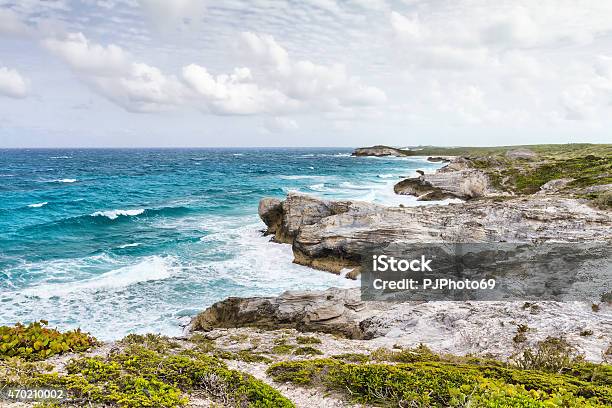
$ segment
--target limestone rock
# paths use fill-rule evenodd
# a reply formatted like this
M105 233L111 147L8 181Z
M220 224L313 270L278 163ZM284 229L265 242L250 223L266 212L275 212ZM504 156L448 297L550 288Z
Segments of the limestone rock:
M254 327L270 330L284 328L292 328L302 331L316 331L341 335L345 337L356 339L363 338L364 334L359 325L361 321L376 314L373 301L366 311L366 303L360 300L360 294L358 289L345 290L334 288L323 291L288 291L277 297L230 298L214 304L194 318L189 327L189 331L207 331L217 328Z
M279 228L280 222L283 214L282 203L280 199L274 198L265 198L259 201L258 213L261 220L266 224L267 228L266 235L276 233Z
M553 196L539 196L520 198L510 198L501 202L492 202L488 200L469 201L459 204L407 207L389 207L363 202L337 202L321 200L305 195L291 194L283 204L283 216L279 226L284 237L282 241L292 243L294 262L318 269L339 273L344 268L356 268L360 264L362 255L374 249L380 249L390 245L405 245L410 243L439 242L544 242L548 241L571 242L612 240L612 213L595 209L578 200ZM309 216L298 216L304 210Z
M447 198L452 198L469 199L481 197L492 192L488 178L483 172L475 169L466 169L445 172L439 171L434 174L423 174L416 178L410 178L397 183L394 187L394 191L398 194L418 196L420 200L439 200Z

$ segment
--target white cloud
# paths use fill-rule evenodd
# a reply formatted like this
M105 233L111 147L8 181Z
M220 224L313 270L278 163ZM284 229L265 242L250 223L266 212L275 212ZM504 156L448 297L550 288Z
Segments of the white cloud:
M418 15L405 16L393 10L390 15L390 23L395 33L401 40L410 41L421 41L427 34L427 28L421 22Z
M106 97L131 112L154 112L161 111L176 107L183 102L184 90L180 81L174 76L165 74L158 68L142 63L132 63L126 73L117 77L91 77L90 80L97 89Z
M323 111L380 104L385 102L387 96L380 89L362 84L359 78L350 76L343 64L321 65L305 60L293 61L289 54L272 36L246 32L241 34L239 44L240 54L252 68L236 68L233 73L214 76L204 67L194 64L183 67L183 77L187 83L203 100L208 109L218 114L254 114L263 113L280 114L299 111Z
M241 48L245 57L252 62L264 66L259 72L266 82L300 105L306 105L315 110L331 110L344 107L364 106L381 104L386 102L386 94L378 88L363 84L360 78L348 74L346 67L342 64L322 65L306 60L292 60L285 49L279 45L272 36L246 32L241 34Z
M42 43L44 47L64 60L75 70L81 73L102 76L111 76L126 71L129 67L129 56L119 47L113 44L106 46L92 43L81 33L70 33L66 37L61 39L55 38L44 39Z
M17 70L4 67L0 67L0 95L7 96L13 98L23 98L27 96L29 89L28 82Z
M208 72L206 68L195 64L191 64L183 68L183 77L187 83L196 93L209 111L220 114L233 114L246 115L286 110L290 108L291 104L287 97L277 90L261 87L252 81L251 73L248 68L237 68L231 75L223 74L215 77Z
M362 84L360 79L349 74L343 64L321 65L305 60L293 61L286 50L270 36L247 33L241 35L241 46L246 59L253 67L236 68L231 74L212 75L206 67L190 63L182 68L180 79L173 75L164 74L159 68L135 61L120 47L112 44L105 46L91 42L81 33L73 33L61 38L50 38L43 40L44 47L65 61L83 81L108 99L129 111L138 112L151 112L182 105L192 106L209 113L225 115L282 114L301 111L327 111L339 109L356 108L384 103L387 97L380 89Z
M143 63L133 62L128 54L119 46L112 44L105 46L91 42L81 33L70 33L63 39L51 38L43 40L43 44L48 50L62 59L71 67L80 78L97 92L113 102L132 112L151 112L164 110L181 103L183 94L183 86L175 77L165 75L157 68Z

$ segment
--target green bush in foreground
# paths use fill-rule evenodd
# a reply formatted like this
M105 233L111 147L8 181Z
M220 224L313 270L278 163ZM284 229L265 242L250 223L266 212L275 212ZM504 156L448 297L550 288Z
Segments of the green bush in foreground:
M78 329L62 333L57 330L45 327L49 322L42 320L39 322L33 322L26 326L19 323L14 326L0 326L0 359L11 357L20 357L28 361L41 360L47 358L53 355L69 352L76 352L85 351L97 344L96 339L87 333L83 333Z
M0 370L0 384L36 387L60 387L68 390L70 398L65 404L116 406L128 408L147 407L178 407L188 404L187 394L194 391L201 391L208 397L224 406L245 407L269 407L290 408L294 405L273 388L249 375L230 369L218 358L193 350L187 350L175 354L159 352L137 344L132 344L119 353L110 354L107 358L89 357L72 360L66 366L67 374L60 374L31 366L24 370L23 364L13 361Z
M270 366L268 372L276 381L293 383L299 385L317 385L348 394L355 402L404 407L456 407L603 407L612 404L612 390L609 385L589 382L572 376L494 366L466 364L436 361L390 364L360 364L346 363L333 359L319 359L277 363Z

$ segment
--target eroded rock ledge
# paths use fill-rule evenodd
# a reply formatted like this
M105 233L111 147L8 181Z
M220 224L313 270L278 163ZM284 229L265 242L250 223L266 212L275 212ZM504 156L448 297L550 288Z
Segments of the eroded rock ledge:
M395 193L403 195L410 195L418 197L418 201L424 201L441 200L451 198L457 198L465 200L476 198L499 193L492 185L489 176L484 172L474 167L472 161L466 158L460 157L452 159L446 166L439 169L434 173L429 173L423 174L418 177L410 178L401 181L394 186Z
M413 346L423 343L437 351L463 355L470 353L479 354L487 353L498 356L509 356L516 351L517 345L524 346L552 337L563 337L578 348L588 360L601 361L612 340L611 306L602 302L595 311L589 303L529 302L408 302L400 303L360 301L359 289L342 289L332 288L324 291L287 292L277 297L230 298L214 304L192 320L188 331L209 331L221 328L249 327L270 330L289 328L304 332L323 332L355 340L368 340L372 347ZM525 340L519 344L514 339L520 326L529 327Z
M273 234L275 241L292 244L294 262L318 269L339 273L345 268L354 269L347 277L357 277L362 254L374 249L379 250L391 245L417 243L452 242L543 242L551 241L566 242L582 242L612 240L612 212L595 209L578 200L553 196L531 196L511 198L497 202L490 200L478 200L455 204L411 207L388 207L359 201L328 201L301 194L292 193L284 200L264 199L260 205L260 216L267 226L267 233Z
M360 300L359 290L344 290L332 288L325 291L299 292L286 292L277 297L230 298L214 304L196 317L191 323L190 331L206 331L216 328L255 327L271 330L283 328L292 328L301 331L315 331L338 334L348 338L359 339L366 337L364 329L360 327L360 322L374 313L373 303L366 307L366 303Z

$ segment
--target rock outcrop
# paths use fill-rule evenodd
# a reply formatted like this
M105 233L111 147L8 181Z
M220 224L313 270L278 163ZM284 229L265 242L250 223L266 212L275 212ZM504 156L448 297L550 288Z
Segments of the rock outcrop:
M405 151L400 149L387 146L380 145L376 145L376 146L360 148L355 149L352 154L354 156L374 156L378 157L387 156L394 156L399 157L408 156Z
M370 302L366 311L366 303L360 300L359 290L344 290L332 288L325 291L286 292L277 297L231 298L216 303L194 318L190 324L189 331L206 331L217 328L254 327L271 330L283 328L292 328L301 331L311 331L338 334L348 338L359 339L364 338L364 333L360 326L361 321L375 314L374 302Z
M549 240L563 242L585 242L601 240L612 240L612 216L610 212L595 209L575 199L546 196L511 198L498 202L479 200L457 204L410 207L388 207L364 202L328 201L300 194L290 194L281 205L282 216L270 217L263 213L262 219L269 221L268 228L272 228L277 241L293 244L294 262L318 269L339 273L345 268L355 269L349 277L357 276L362 254L391 245L404 245L408 243L464 242L545 242Z
M612 306L602 303L595 312L588 303L532 302L408 302L400 303L363 301L359 300L359 289L340 289L333 288L323 291L287 292L277 297L231 298L216 303L194 318L188 328L189 332L244 327L249 327L270 330L293 328L303 332L323 332L350 339L361 339L370 341L357 343L363 347L393 347L397 345L412 347L423 343L437 351L458 354L488 354L507 357L516 352L517 343L513 341L519 326L523 325L530 329L522 346L531 345L548 337L563 337L572 343L591 361L600 361L612 339L612 325L610 317ZM593 332L588 338L583 335L586 328ZM338 354L337 344L333 351Z
M396 194L417 196L419 201L424 201L441 200L449 198L457 198L465 200L481 197L496 192L491 186L489 178L485 173L480 170L472 168L472 165L469 159L460 157L454 159L448 164L432 174L423 174L413 178L409 178L399 182L393 187Z
M431 156L427 158L427 161L437 163L445 162L449 162L453 160L455 158L452 156Z
M283 202L275 198L265 198L260 200L258 212L261 219L267 226L266 234L273 234L275 241L282 243L292 243L301 226L315 224L324 218L344 212L348 210L350 202L335 201L335 202L318 199L310 196L302 195L295 193L289 193Z

